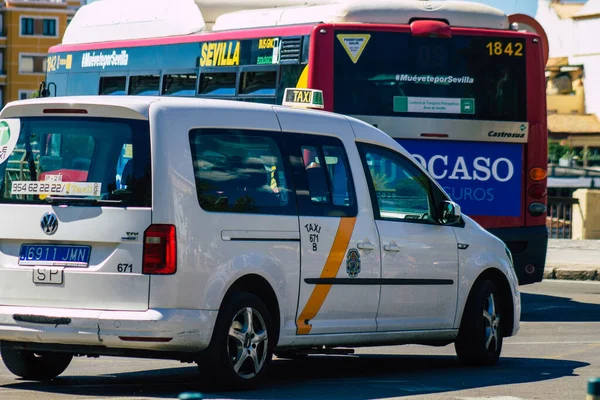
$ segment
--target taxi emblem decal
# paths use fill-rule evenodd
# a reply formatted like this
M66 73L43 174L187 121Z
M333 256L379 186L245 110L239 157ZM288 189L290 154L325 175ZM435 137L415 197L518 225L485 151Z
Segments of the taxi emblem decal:
M349 276L353 278L357 276L361 271L361 266L360 255L357 249L352 248L348 251L346 265L346 270Z

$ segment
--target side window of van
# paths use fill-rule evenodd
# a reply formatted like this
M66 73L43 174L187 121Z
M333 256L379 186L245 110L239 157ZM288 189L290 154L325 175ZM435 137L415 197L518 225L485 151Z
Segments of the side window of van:
M279 143L278 134L257 131L226 129L195 129L190 132L190 140L197 192L200 205L205 211L222 212L296 215L296 205L291 186L291 179Z
M355 216L357 212L354 187L351 172L343 143L339 139L325 136L284 133L294 169L294 176L299 206L300 215L329 216Z
M378 146L359 144L359 149L369 184L376 217L388 220L406 220L429 223L435 222L432 189L429 178L407 159L395 152Z

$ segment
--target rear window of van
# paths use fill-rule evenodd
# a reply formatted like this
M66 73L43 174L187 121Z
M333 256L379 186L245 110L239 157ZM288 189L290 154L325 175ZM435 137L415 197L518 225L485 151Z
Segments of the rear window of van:
M0 202L20 204L61 203L80 203L86 205L151 207L151 172L149 126L147 121L102 118L60 117L32 117L0 120Z

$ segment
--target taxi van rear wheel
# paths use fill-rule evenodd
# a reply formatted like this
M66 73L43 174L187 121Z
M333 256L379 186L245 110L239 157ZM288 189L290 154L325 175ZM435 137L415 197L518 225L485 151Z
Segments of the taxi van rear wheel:
M224 303L217 318L210 346L202 361L199 365L201 371L208 375L212 383L219 385L226 385L226 389L247 389L255 387L265 379L272 360L274 344L272 319L267 308L261 300L253 294L245 293L234 293Z
M50 380L55 378L65 371L73 359L73 355L68 353L40 352L8 348L0 345L0 354L5 365L8 370L15 375L27 380L32 380L41 381Z
M460 363L471 366L488 366L496 364L500 356L503 342L503 329L501 293L493 282L489 280L482 280L473 288L466 305L463 316L458 336L455 342L455 347Z

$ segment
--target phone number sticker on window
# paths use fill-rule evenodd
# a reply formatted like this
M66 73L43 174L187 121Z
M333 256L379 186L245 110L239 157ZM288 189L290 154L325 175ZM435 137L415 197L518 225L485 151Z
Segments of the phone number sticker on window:
M41 182L19 181L12 181L11 195L50 195L67 196L100 197L102 184L95 182Z

